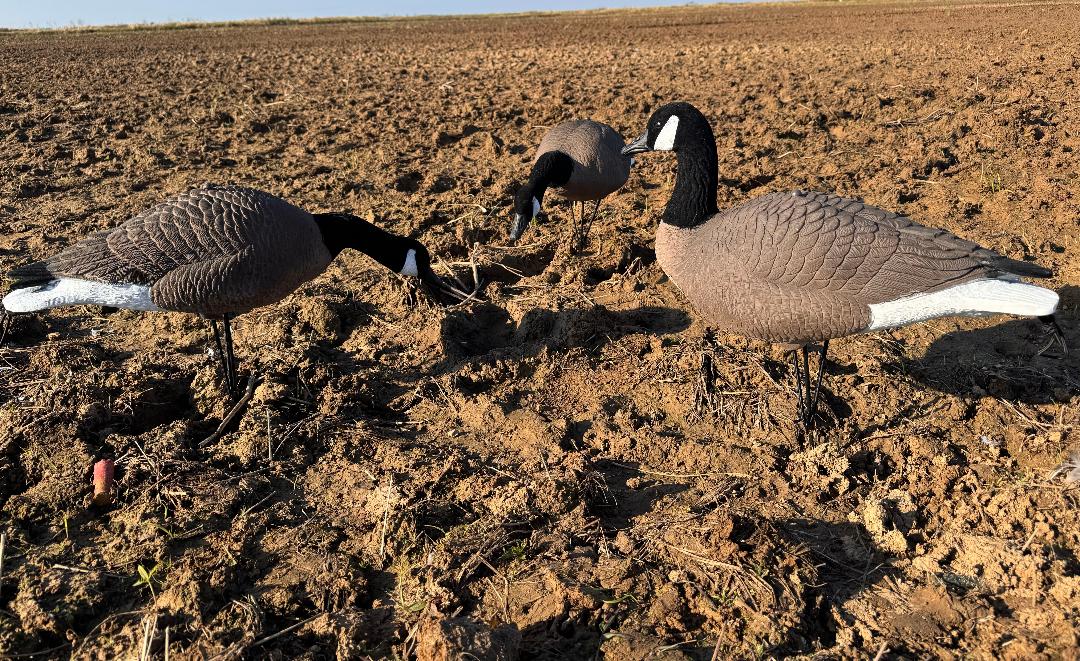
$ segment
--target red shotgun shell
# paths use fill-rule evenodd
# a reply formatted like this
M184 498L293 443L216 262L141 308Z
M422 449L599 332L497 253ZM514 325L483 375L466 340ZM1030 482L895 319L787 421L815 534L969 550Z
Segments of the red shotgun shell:
M106 506L112 503L114 495L113 482L115 469L113 460L108 459L104 459L97 462L94 466L93 481L94 489L92 503L97 506Z

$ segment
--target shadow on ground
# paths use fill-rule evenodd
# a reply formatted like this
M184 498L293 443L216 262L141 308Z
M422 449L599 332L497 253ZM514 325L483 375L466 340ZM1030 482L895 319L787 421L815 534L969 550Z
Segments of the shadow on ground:
M1069 401L1080 393L1080 320L1075 312L1080 294L1080 288L1069 286L1061 290L1061 305L1058 320L1064 334L1068 355L1063 355L1060 345L1054 343L1041 356L1036 353L1051 341L1042 323L1035 319L1013 319L982 329L951 332L934 341L924 356L906 364L907 371L915 380L940 391L965 397L991 396L1011 401L1038 404Z
M612 311L599 304L590 308L570 308L556 311L540 308L529 310L516 325L506 310L491 304L479 304L468 309L452 312L442 322L442 343L449 362L442 369L448 369L461 360L500 350L508 350L517 358L537 355L545 348L562 350L578 347L594 352L624 336L642 333L661 335L679 332L691 326L691 319L687 313L673 308L648 306L625 311Z

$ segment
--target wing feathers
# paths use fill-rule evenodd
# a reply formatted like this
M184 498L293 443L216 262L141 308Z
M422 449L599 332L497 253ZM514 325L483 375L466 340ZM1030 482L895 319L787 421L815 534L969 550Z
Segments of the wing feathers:
M259 197L266 195L249 189L212 187L182 193L137 215L114 229L91 234L52 257L17 269L11 273L16 282L33 282L52 277L71 277L103 282L152 285L177 267L239 253L250 244L247 228L251 225L267 221L262 215Z
M730 211L730 221L748 225L747 237L754 250L740 250L737 254L749 254L751 272L760 280L796 291L830 290L867 305L933 291L971 280L997 277L1003 274L1028 277L1048 277L1052 272L1035 264L1013 260L941 229L922 226L908 218L861 202L831 195L796 191L768 194Z

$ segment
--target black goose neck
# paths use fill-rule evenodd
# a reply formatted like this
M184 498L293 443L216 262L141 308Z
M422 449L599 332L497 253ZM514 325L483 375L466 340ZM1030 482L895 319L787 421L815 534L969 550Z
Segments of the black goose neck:
M312 214L319 228L323 241L331 255L335 257L346 248L357 250L368 255L389 269L400 272L404 265L408 250L411 246L410 240L382 229L375 225L352 214L342 212Z
M553 186L557 187L564 186L569 180L573 170L573 161L569 155L560 151L549 151L539 157L533 166L527 186L537 200L542 201L544 193L548 187Z
M718 164L715 139L711 128L705 116L696 111L680 118L679 133L679 143L676 148L677 164L676 184L661 221L680 228L696 227L718 212L717 200Z

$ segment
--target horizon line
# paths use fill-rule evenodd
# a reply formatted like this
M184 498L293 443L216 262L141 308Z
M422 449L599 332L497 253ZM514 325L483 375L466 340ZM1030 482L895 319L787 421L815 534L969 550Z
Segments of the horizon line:
M278 17L274 16L219 20L205 20L195 19L174 21L86 24L79 22L61 26L30 26L22 27L0 26L0 33L55 32L83 32L137 30L155 30L292 25L348 23L367 23L400 21L461 19L470 20L490 18L525 18L572 14L627 13L700 8L735 7L745 5L792 4L806 2L806 0L712 0L705 2L688 1L677 4L648 6L606 7L575 9L534 10L497 12L469 12L442 14L361 15L349 16L299 17Z

